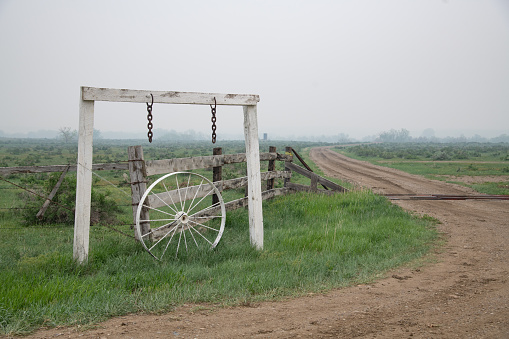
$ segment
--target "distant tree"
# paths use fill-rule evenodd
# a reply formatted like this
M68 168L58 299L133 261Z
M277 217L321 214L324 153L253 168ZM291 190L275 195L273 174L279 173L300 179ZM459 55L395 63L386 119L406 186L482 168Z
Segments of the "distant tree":
M71 128L69 127L62 127L60 128L59 129L59 133L58 137L63 140L66 143L70 142L76 139L78 134L76 130L71 130Z
M385 131L380 133L379 136L379 141L384 142L407 142L411 141L410 133L409 131L405 129L397 130L392 129L389 131Z
M493 142L500 142L509 143L509 135L507 134L502 134L498 136L491 139L490 141Z
M424 130L423 131L421 135L421 136L425 138L431 139L435 138L435 133L434 129L430 128L428 128Z
M101 131L96 129L93 129L93 136L94 140L98 140L103 138Z

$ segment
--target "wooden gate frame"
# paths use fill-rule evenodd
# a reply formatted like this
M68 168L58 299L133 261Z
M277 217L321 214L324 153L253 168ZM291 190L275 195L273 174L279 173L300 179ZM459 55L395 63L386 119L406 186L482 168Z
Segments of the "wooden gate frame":
M210 105L214 104L221 105L243 106L244 118L244 130L246 153L247 158L249 229L251 244L258 249L263 249L263 224L260 165L257 114L257 103L259 99L259 95L239 94L224 94L185 92L137 90L86 87L80 87L79 129L77 172L76 207L74 233L73 257L79 264L88 261L92 178L93 144L94 102L99 101L144 103L150 102L152 93L154 103L177 104Z

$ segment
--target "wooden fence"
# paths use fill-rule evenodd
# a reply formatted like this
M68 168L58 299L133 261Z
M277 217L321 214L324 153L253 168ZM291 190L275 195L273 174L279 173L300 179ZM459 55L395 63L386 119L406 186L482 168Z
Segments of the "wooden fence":
M142 146L130 146L128 150L128 156L133 208L133 219L135 220L139 202L147 188L148 177L167 173L212 168L213 174L213 182L220 192L230 189L246 188L248 184L248 176L227 180L222 179L222 167L226 165L246 162L246 154L242 153L234 154L222 154L222 148L214 148L212 156L207 156L157 160L144 160ZM266 190L262 191L262 200L297 191L309 191L329 194L346 191L344 188L312 172L300 157L301 161L307 169L293 163L293 153L297 154L291 147L287 147L285 153L277 153L276 148L271 146L268 153L260 153L260 161L268 161L267 171L261 172L261 180L266 183ZM244 197L225 203L226 211L248 206L248 198ZM311 184L308 186L291 182L292 172L298 173L311 179ZM285 171L276 171L276 161L284 161ZM284 187L274 188L275 179L284 180ZM317 188L318 183L322 184L326 189ZM213 203L217 202L213 196ZM148 232L147 228L143 233Z
M112 170L129 171L131 188L133 218L135 223L137 208L140 200L147 188L150 176L182 171L212 168L214 184L220 192L231 189L247 188L248 182L247 176L223 181L222 174L222 167L226 165L246 162L246 153L230 154L222 154L222 148L214 148L213 155L196 157L155 160L145 160L143 154L143 148L139 146L129 146L128 151L128 162L97 164L92 165L93 171ZM315 192L325 194L332 194L346 191L346 189L314 173L304 161L292 147L286 147L285 153L278 153L275 147L271 146L268 153L260 153L260 161L268 162L267 171L261 172L261 180L266 183L266 189L262 191L262 199L264 200L285 194L301 191ZM50 166L34 166L0 167L0 175L5 176L18 173L39 173L62 172L76 171L77 165L54 165ZM248 206L248 198L244 197L225 203L226 211ZM310 185L304 185L291 182L292 173L297 173L311 179ZM284 162L284 171L276 171L276 161ZM284 180L284 187L275 188L275 179ZM293 155L296 155L304 167L295 164ZM322 185L323 189L318 187L318 183Z

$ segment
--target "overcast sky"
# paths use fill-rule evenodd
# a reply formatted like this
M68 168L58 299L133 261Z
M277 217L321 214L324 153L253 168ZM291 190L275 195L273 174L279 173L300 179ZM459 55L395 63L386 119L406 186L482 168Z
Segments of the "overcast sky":
M0 130L9 133L68 127L77 129L80 86L176 91L259 94L258 130L271 136L330 135L341 133L357 138L391 129L407 128L415 138L426 128L433 128L439 137L441 133L491 136L509 132L509 0L342 0L200 1L112 1L0 0ZM146 132L146 105L130 103L98 103L95 107L95 128L102 131ZM191 129L210 133L210 107L155 104L153 110L155 128L174 129L181 132ZM218 135L243 134L242 108L218 106L217 113Z

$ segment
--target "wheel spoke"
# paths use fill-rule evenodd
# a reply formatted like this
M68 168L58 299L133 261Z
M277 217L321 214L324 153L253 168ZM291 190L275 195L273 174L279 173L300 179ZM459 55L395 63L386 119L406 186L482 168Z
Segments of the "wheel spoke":
M197 226L200 226L205 228L213 230L217 232L219 232L219 230L214 228L201 223L199 223L191 220L189 221L193 223Z
M185 212L188 213L188 215L191 209L191 207L192 207L197 195L201 188L204 180L202 179L200 183L200 184L196 190L195 194L191 202L190 201L189 209Z
M175 213L179 212L177 210L177 209L171 206L167 203L157 194L153 193L152 195L159 199L160 201ZM170 200L171 199L171 195L169 195L169 192L167 191L169 196L170 196ZM163 184L165 187L166 190L166 187L163 182ZM174 202L173 205L175 205ZM173 200L172 201L173 203Z
M212 246L213 246L213 243L211 242L203 235L192 226L190 226L190 229L192 229L198 234L206 241Z
M172 240L174 235L176 234L178 225L176 226L175 227L173 233L170 238L167 244L166 245L164 250L159 259L162 260L162 259L168 248L168 247Z
M213 187L207 194L198 201L198 203L188 210L188 214L189 213L197 206L207 197L213 192L214 192L214 191Z
M180 243L182 235L183 232L180 232L179 237L178 243L175 255L175 257L177 257L180 245Z
M195 219L209 219L222 218L222 216L217 216L213 215L207 216L197 216L193 215L192 217ZM201 210L200 212L202 212Z
M171 200L174 207L175 208L172 208L169 206L176 214L178 211L178 209L175 202L174 201L167 187L164 182L163 180L162 183L170 199Z
M152 229L148 232L145 234L141 235L141 238L143 238L147 236L155 233L155 232L168 226L170 226L176 222L176 219L175 221L168 223L167 223L164 225L158 227L154 229Z
M157 208L151 207L147 205L143 204L142 208L143 207L148 208L148 209L157 211L158 212L168 215L172 216L170 215L173 215L168 212L163 211Z
M178 175L175 175L175 177L177 188L177 193L178 191L181 207L182 212L184 209L183 201L181 195L180 189L178 181Z
M191 174L188 175L188 180L185 193L184 200L183 199L184 205L186 200L187 202L187 196L189 189L190 185L188 184L190 184ZM184 208L181 209L184 211Z
M218 202L206 208L196 212L193 214L189 216L192 217L200 217L195 215L206 212L207 211L212 210L220 206L220 202Z
M176 229L179 225L178 224L175 226L156 242L153 246L149 248L149 252L150 251L160 243L165 238L173 231L176 230ZM171 241L171 237L170 240L168 241Z
M174 221L177 219L173 218L171 219L154 219L140 220L140 223L149 222L164 221Z
M188 229L190 234L194 241L194 242L199 249L199 246L191 230L192 227L190 226Z

